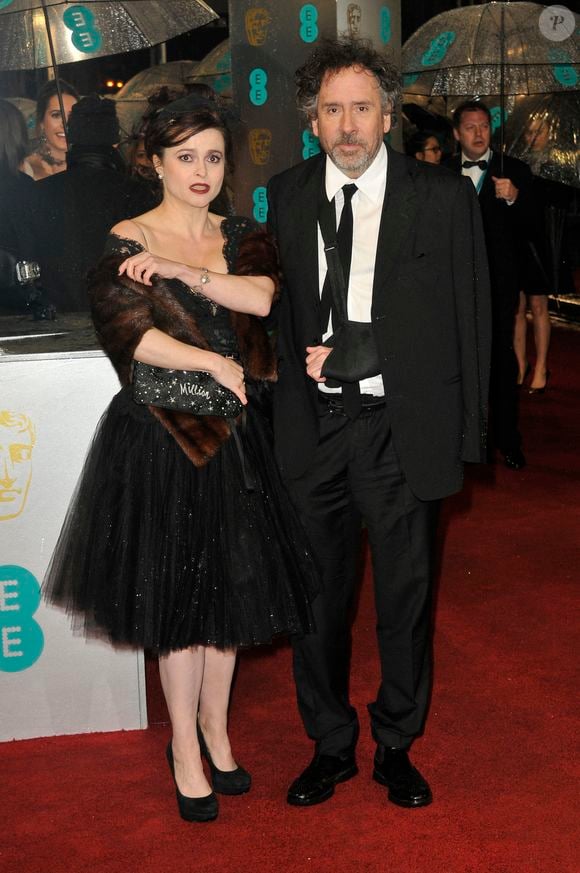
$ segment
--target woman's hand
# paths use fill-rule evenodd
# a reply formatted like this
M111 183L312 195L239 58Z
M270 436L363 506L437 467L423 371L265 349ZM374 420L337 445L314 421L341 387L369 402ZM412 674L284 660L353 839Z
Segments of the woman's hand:
M151 278L154 274L166 279L178 278L184 269L184 265L144 251L130 257L123 261L119 268L119 275L126 274L128 278L146 285L152 285Z
M222 356L216 354L216 365L210 370L211 374L217 382L230 390L237 396L244 405L248 403L245 388L244 374L242 366L232 358Z

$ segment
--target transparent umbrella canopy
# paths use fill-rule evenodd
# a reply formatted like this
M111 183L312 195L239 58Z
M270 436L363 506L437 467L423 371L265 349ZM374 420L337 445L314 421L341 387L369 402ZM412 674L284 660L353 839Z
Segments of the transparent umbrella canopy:
M451 95L505 95L547 93L580 89L580 21L571 10L566 10L561 22L551 18L550 7L535 3L521 2L492 2L449 10L430 19L409 38L402 49L402 66L404 77L404 90L409 93Z
M218 16L203 0L110 0L80 0L8 0L0 0L0 70L12 70L42 68L150 47L205 24Z
M197 66L194 74L190 81L209 85L216 93L225 98L232 98L231 52L229 40L224 40L204 57Z
M550 94L525 97L518 101L513 113L507 123L508 154L525 161L531 168L533 173L542 178L580 188L580 91L567 94Z
M172 91L186 93L187 89L186 83L190 80L197 67L197 63L189 60L179 60L153 66L139 72L126 83L113 98L116 104L120 126L125 135L132 134L149 105L148 99L163 86L168 86Z

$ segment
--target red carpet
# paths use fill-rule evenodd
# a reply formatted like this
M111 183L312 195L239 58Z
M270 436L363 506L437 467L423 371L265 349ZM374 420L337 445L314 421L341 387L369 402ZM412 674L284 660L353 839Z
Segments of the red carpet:
M189 825L180 821L163 753L168 734L156 687L152 686L152 726L148 731L42 739L0 745L2 821L0 868L4 873L285 873L573 873L580 869L577 797L573 766L578 730L572 661L578 650L577 626L573 622L578 570L580 389L580 332L561 328L555 331L551 361L553 383L544 397L522 397L522 427L529 467L517 474L500 465L470 470L467 490L446 504L435 644L436 679L426 735L414 745L414 758L431 781L436 802L424 810L406 811L387 803L385 791L370 780L373 747L366 726L365 705L377 688L377 666L368 570L365 576L355 628L353 698L364 724L358 752L360 776L339 788L331 801L312 809L290 809L284 801L287 784L307 762L311 753L296 713L287 645L242 656L232 709L231 731L237 755L254 775L254 790L242 798L221 798L220 819L210 825Z

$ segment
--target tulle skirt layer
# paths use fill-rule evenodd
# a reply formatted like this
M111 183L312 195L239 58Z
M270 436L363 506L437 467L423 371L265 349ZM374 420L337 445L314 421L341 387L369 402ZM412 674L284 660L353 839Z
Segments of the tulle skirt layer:
M237 427L238 442L231 437L207 465L196 469L173 439L147 409L133 403L129 389L121 389L100 422L45 579L44 594L48 601L66 608L85 633L103 635L114 642L146 647L163 653L198 644L227 648L267 643L280 633L304 633L312 629L310 604L317 590L318 577L305 535L280 479L271 450L269 428L256 401L250 401L245 427ZM253 491L248 489L247 474L254 479Z

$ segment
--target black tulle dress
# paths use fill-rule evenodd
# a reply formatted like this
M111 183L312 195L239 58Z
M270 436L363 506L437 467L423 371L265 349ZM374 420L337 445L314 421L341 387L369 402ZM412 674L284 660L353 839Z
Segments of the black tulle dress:
M272 451L269 427L259 386L249 385L250 400L243 421L236 426L236 438L230 437L207 464L197 468L149 410L133 402L131 385L120 389L99 423L43 585L45 599L72 612L76 628L90 635L104 635L114 642L143 647L163 653L199 644L225 648L266 643L281 633L304 633L312 629L310 603L318 588L317 574L302 527L282 485ZM172 292L194 317L215 352L236 354L236 339L226 310L191 292L178 280L171 280ZM230 232L224 229L224 251L230 272L235 261L236 225L229 220ZM138 243L111 236L107 247L128 256L142 250Z

